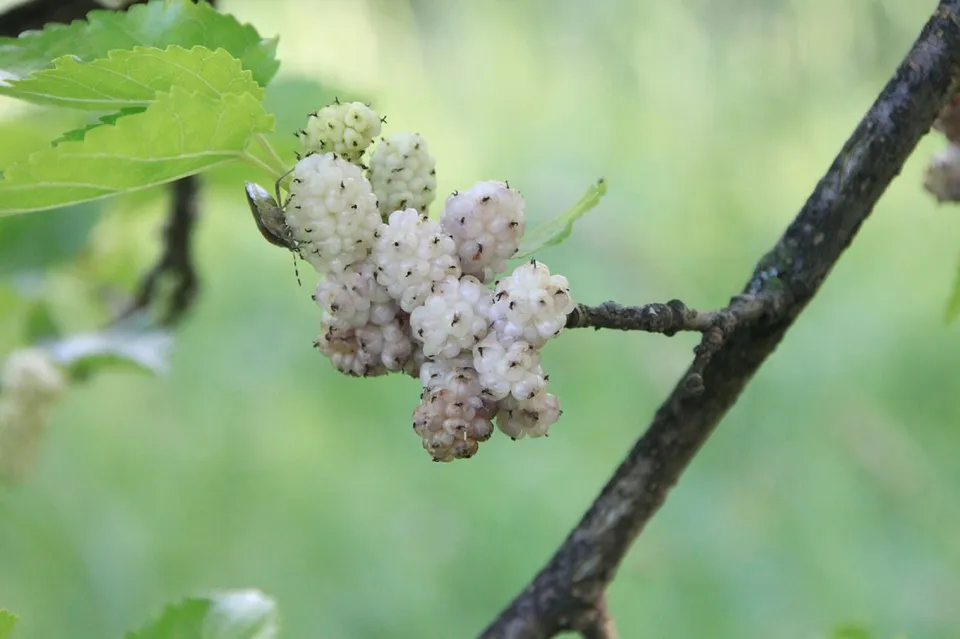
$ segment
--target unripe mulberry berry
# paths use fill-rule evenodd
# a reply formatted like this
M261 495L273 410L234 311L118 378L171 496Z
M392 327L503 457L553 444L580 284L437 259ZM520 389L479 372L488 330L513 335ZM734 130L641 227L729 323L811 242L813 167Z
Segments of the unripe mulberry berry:
M465 274L473 275L485 283L491 282L497 273L505 270L509 258L515 254L525 228L524 201L519 192L509 188L504 182L486 181L476 184L468 190L456 193L447 198L441 218L441 224L444 231L452 235L456 241L462 269Z
M411 312L411 326L414 338L423 343L423 350L427 357L452 358L465 349L470 349L488 333L490 327L489 312L492 303L491 292L475 277L465 276L460 279L450 276L435 284L431 293L421 305Z
M566 325L567 315L574 310L575 304L570 295L568 279L560 275L552 275L544 263L532 261L517 267L511 275L500 280L496 284L491 315L494 329L501 341L524 340L537 349L542 346L551 338L560 334Z
M340 329L361 327L369 323L376 325L385 325L395 318L399 310L397 303L390 297L385 288L376 281L376 267L370 259L348 266L344 271L330 273L318 283L314 299L323 311L323 321L331 327Z
M381 120L377 113L368 106L360 102L337 103L322 108L309 116L306 127L297 133L301 143L301 153L305 156L315 153L336 153L352 163L359 163L365 151L381 130Z
M360 168L332 154L308 156L297 163L290 189L290 196L285 212L287 224L299 246L301 255L320 272L339 271L367 256L380 220L375 197Z
M418 134L408 133L401 133L381 139L370 158L368 176L378 200L381 213L385 218L393 211L411 208L425 214L436 195L436 182L435 159L429 152L426 141Z
M429 294L434 283L448 276L459 277L461 273L454 242L450 235L443 233L438 223L424 216L413 208L391 213L388 223L379 225L372 249L372 258L377 267L377 280L400 305L403 310L409 313L422 304Z
M514 397L510 396L501 401L496 421L499 429L514 440L520 439L525 436L538 437L547 435L550 426L558 420L562 413L558 397L545 391L529 399L518 400Z
M451 366L449 361L439 361L424 365L425 370L430 365L421 397L421 403L414 412L413 425L415 432L422 437L424 447L435 461L447 462L456 459L472 457L477 451L479 442L485 441L493 434L492 420L497 411L497 403L483 395L476 370L468 366Z
M525 341L515 340L506 345L500 342L495 333L491 333L473 348L474 366L478 372L481 385L491 396L498 400L510 396L520 400L530 399L546 389L546 379L540 363L539 351Z

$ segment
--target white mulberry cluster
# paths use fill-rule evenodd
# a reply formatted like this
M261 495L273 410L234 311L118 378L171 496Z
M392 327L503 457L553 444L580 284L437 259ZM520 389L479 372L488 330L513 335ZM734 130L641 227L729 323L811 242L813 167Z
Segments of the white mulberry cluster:
M371 157L368 176L378 200L381 214L386 218L393 211L411 208L425 214L436 195L436 180L435 159L430 153L426 142L419 134L401 133L380 139Z
M369 253L380 219L375 196L361 169L332 153L311 155L299 161L294 169L289 198L285 211L286 222L298 246L301 256L320 272L337 271L365 258Z
M413 414L413 426L434 461L470 458L497 428L513 439L544 436L561 415L559 399L548 391L548 377L541 366L540 349L562 331L574 306L567 280L536 261L523 264L490 286L516 253L525 227L523 197L504 182L484 181L449 197L438 222L425 215L435 193L435 162L419 134L399 134L383 139L371 157L369 170L359 165L368 132L379 131L379 118L370 108L339 104L317 113L301 134L308 155L296 164L283 219L290 241L281 243L311 263L323 276L312 296L321 310L321 331L314 345L343 374L364 377L399 372L421 379L421 402ZM263 214L253 211L263 232Z
M488 333L490 325L490 308L492 304L489 290L473 276L456 277L450 276L432 286L432 292L419 307L412 310L411 317L411 328L416 339L422 343L425 356L433 358L452 358L471 348Z
M390 214L388 223L381 224L377 231L372 253L373 260L377 267L377 279L399 303L404 311L411 312L425 301L435 283L449 276L459 277L461 273L460 265L456 255L456 247L452 237L442 232L440 225L414 209L397 210Z
M455 193L448 197L440 219L443 230L455 238L463 272L476 277L485 283L492 281L495 275L506 268L508 259L516 253L525 228L524 217L524 201L521 195L503 182L487 181L478 183L468 190Z
M567 317L576 306L570 295L568 279L560 275L552 275L545 264L534 261L521 265L509 276L498 281L495 286L494 303L491 313L494 329L499 338L506 341L521 339L538 348L544 345L547 340L558 335L564 329Z
M36 457L40 438L56 400L66 387L66 381L61 371L43 350L28 348L10 354L0 375L0 480L17 481L31 468Z
M359 163L365 151L381 131L381 120L377 113L366 104L359 102L340 103L336 102L310 114L307 124L298 134L301 144L301 154L306 156L316 153L336 153L351 162Z

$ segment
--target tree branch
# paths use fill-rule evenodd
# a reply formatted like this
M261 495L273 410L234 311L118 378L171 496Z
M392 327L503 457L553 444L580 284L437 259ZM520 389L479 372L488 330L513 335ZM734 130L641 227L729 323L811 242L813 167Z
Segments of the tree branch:
M747 296L769 296L769 307L754 321L735 324L716 348L702 344L699 349L713 350L700 370L704 388L697 394L690 393L683 383L697 367L697 360L657 412L649 426L580 521L539 574L482 633L483 638L530 639L552 637L561 632L585 628L600 605L622 559L647 522L661 506L671 488L765 359L770 355L819 287L917 144L956 85L953 75L960 62L960 0L942 0L915 44L779 241L759 262L742 293Z
M155 299L162 278L169 276L173 281L172 292L161 320L161 324L172 325L181 319L192 303L197 293L198 280L193 263L190 241L197 217L199 182L198 176L191 176L172 183L173 199L168 220L163 231L163 249L159 259L142 280L137 293L129 307L114 321L118 322L146 309Z

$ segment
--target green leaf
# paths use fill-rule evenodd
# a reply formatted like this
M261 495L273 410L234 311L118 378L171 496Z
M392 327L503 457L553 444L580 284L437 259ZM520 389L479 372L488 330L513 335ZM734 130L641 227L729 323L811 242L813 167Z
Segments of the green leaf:
M602 178L592 185L575 205L559 216L526 233L514 257L518 259L525 258L546 247L559 244L568 238L572 232L574 222L599 204L600 200L607 192L607 182Z
M148 3L135 5L126 11L94 11L87 15L87 20L74 22L69 25L49 24L41 31L24 34L17 38L0 38L0 77L25 78L29 73L51 67L53 60L66 56L73 56L84 62L107 57L109 52L141 46L163 49L172 44L187 48L199 45L212 50L222 48L239 60L261 86L265 86L276 73L279 63L275 58L277 38L263 39L252 26L240 24L233 16L219 13L205 2L194 3L189 0L153 0Z
M10 636L17 620L17 616L5 610L0 609L0 639L9 639Z
M26 160L7 169L0 184L0 215L42 210L79 202L90 201L175 180L239 158L252 136L272 129L273 119L252 94L228 94L216 101L175 88L168 94L163 94L142 113L121 117L113 126L99 126L89 130L82 141L65 141L57 146L36 152Z
M25 317L25 329L23 337L24 342L30 344L36 344L44 341L58 338L60 334L60 329L48 302L42 299L32 303Z
M138 331L115 329L109 329L98 333L74 334L52 344L48 347L52 358L66 369L72 380L84 381L93 374L112 367L133 370L155 375L165 374L169 367L169 351L174 340L169 332L160 330Z
M952 324L960 315L960 265L959 263L957 269L952 286L952 291L946 306L944 316L944 320L946 324Z
M137 47L131 50L110 51L106 58L85 62L71 56L58 58L53 69L41 70L24 79L0 84L0 93L31 102L72 108L103 111L149 106L159 94L168 92L175 86L213 99L229 93L251 93L262 101L265 90L254 81L250 72L243 69L240 61L223 49L211 50L198 45L190 49L172 45L164 49Z
M144 112L146 108L140 107L134 107L127 109L122 109L113 113L103 115L97 118L97 121L88 123L82 127L71 130L63 134L51 143L51 146L56 146L65 141L81 141L90 130L105 125L114 125L119 119L128 115L132 115Z
M0 276L7 276L16 272L40 270L73 258L85 245L90 233L100 219L101 207L96 201L52 210L42 215L7 217L0 216Z
M279 620L276 603L257 590L239 590L214 593L203 597L188 598L167 607L157 619L138 631L127 633L124 639L275 639L279 630Z

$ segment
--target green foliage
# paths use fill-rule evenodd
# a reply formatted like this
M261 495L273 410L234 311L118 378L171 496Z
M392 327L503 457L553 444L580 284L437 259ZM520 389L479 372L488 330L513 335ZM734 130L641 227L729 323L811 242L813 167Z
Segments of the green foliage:
M101 206L96 202L88 202L49 211L41 215L17 216L0 221L0 275L10 275L17 272L47 268L74 257L83 246L90 231L100 219ZM4 182L0 182L1 189Z
M94 200L171 181L241 157L252 136L272 129L273 119L251 93L225 95L220 99L214 100L174 87L169 93L163 94L143 112L119 118L114 125L93 128L79 141L71 140L33 154L27 160L8 168L0 185L0 215L40 210L77 202Z
M250 93L259 99L263 99L263 88L254 81L249 71L244 71L239 60L223 49L213 50L198 45L190 49L172 45L164 49L137 47L131 50L110 51L106 58L83 62L72 56L66 56L55 60L53 69L37 71L26 79L11 82L9 86L0 86L0 93L30 102L97 111L147 107L174 87L214 100L226 94Z
M92 11L86 21L78 21L69 25L49 24L41 31L24 35L18 38L0 38L0 78L6 73L21 78L51 66L54 61L70 55L80 62L89 62L107 57L113 50L130 50L136 47L150 47L162 49L174 44L184 48L202 46L212 50L221 48L240 61L260 85L265 86L277 71L279 64L275 57L277 38L263 39L251 25L242 25L232 16L219 13L204 2L194 3L189 0L155 1L135 5L125 12L107 11Z
M50 304L45 300L38 300L30 305L25 318L25 327L23 341L31 344L51 340L60 337L60 330Z
M947 302L944 314L944 319L947 324L953 323L960 315L960 264L958 264L956 272L954 276L950 295Z
M279 619L275 602L258 591L220 591L203 597L188 598L167 607L157 619L138 631L127 633L124 639L272 639L278 635Z
M16 615L0 608L0 639L9 639L13 630L17 619Z
M562 243L571 235L574 222L586 213L598 205L601 199L607 193L607 181L602 178L587 190L580 200L564 213L553 219L525 233L515 258L520 259L525 258L544 248Z

